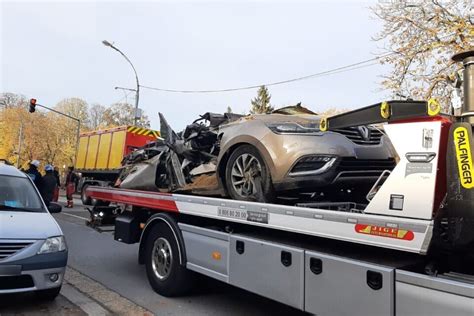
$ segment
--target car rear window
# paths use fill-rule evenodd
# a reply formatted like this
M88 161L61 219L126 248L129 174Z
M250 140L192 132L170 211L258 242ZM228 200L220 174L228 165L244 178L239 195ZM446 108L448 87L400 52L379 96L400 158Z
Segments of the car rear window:
M0 175L0 211L14 211L37 212L45 212L41 199L36 190L33 183L29 181L29 179L20 177Z

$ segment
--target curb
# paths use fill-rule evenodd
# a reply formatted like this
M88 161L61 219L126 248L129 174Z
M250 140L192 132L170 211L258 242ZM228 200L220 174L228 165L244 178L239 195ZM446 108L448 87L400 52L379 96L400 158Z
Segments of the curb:
M89 316L102 316L109 315L111 314L100 305L76 289L71 285L67 283L64 283L61 289L61 295L63 296L79 308Z
M125 315L150 316L154 314L131 301L76 270L68 266L65 273L63 289L60 293L86 313L91 316L118 315Z

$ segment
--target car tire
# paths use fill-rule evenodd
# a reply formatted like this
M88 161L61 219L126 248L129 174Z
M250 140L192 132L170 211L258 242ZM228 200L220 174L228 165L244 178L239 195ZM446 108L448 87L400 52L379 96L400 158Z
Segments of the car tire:
M227 191L232 199L239 200L265 202L272 202L275 198L275 194L271 177L268 167L266 165L264 160L258 150L254 147L250 145L243 145L236 148L231 154L227 162L225 172L225 182ZM232 173L241 169L238 166L251 169L245 170L242 174ZM240 181L244 181L244 183L240 188Z
M87 184L83 186L81 190L81 200L83 205L92 205L92 199L90 197L86 196L86 189L87 189L89 185L87 185Z
M61 286L55 288L44 290L39 290L35 292L35 294L37 297L39 299L43 301L52 301L59 295L61 288Z
M178 296L188 293L192 287L194 278L192 272L180 264L178 244L172 230L164 223L159 223L153 227L147 238L145 246L145 263L147 276L150 284L154 291L161 295L168 297Z

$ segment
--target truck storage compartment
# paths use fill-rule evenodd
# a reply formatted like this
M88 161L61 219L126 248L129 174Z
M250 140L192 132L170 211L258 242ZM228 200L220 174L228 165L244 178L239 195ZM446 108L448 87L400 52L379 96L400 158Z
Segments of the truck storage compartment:
M438 316L451 315L461 316L465 315L474 316L474 280L469 281L463 278L462 282L451 279L447 279L440 277L429 276L417 273L401 270L396 270L396 306L397 316L420 315Z
M288 305L301 309L304 307L304 251L301 249L282 245L251 238L240 235L230 235L230 252L229 275L230 283L237 286Z
M305 258L305 305L304 310L319 316L334 315L360 315L364 316L371 315L394 315L394 272L393 268L340 257L312 251L306 251Z
M185 243L186 257L187 261L186 266L189 269L217 279L221 281L228 282L228 257L229 237L228 233L221 232L180 223L179 226L182 231L182 235Z

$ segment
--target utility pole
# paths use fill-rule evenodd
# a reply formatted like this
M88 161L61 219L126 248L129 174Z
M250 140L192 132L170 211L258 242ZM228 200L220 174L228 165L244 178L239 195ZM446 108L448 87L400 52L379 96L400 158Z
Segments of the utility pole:
M20 160L22 147L23 133L23 121L20 122L19 137L19 142L17 156L17 169L21 168L20 167Z
M136 86L135 93L136 91L135 103L134 124L136 126L138 122L139 116L139 112L138 108L139 102L139 88L140 88L138 76L135 68L129 58L121 51L111 43L106 40L102 40L103 45L110 47L120 53L127 61L131 66L134 72L136 81Z

